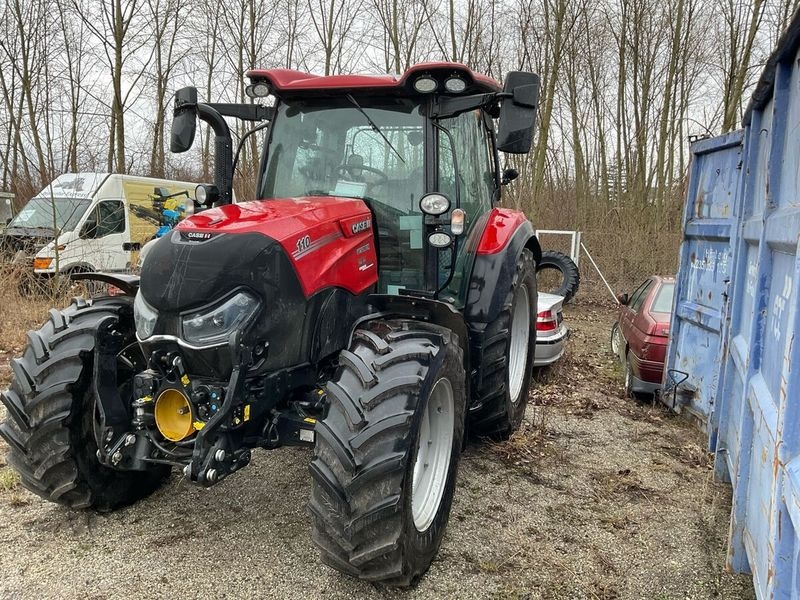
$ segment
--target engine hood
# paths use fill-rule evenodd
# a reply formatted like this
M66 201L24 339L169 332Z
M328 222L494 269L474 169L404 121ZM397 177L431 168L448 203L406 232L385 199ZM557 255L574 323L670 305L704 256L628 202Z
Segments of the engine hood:
M182 221L177 229L211 232L244 233L260 233L280 242L292 242L320 223L340 222L341 234L348 235L345 229L353 217L370 217L370 210L364 202L359 199L323 196L312 196L296 198L263 200L227 205L203 211Z
M37 228L8 227L0 233L0 253L14 253L19 251L23 251L28 255L35 255L38 251L49 243L54 237L50 230Z
M141 273L140 290L144 300L159 313L155 334L181 336L181 319L189 313L206 311L236 289L247 289L260 299L260 314L247 330L247 337L270 342L269 367L279 368L305 361L308 356L322 356L338 350L347 343L339 337L350 330L341 326L340 320L348 321L377 282L377 264L371 214L366 204L359 200L326 197L251 202L210 209L186 219L173 230L150 245Z
M266 200L227 205L207 210L186 219L175 229L185 240L201 242L223 235L228 236L259 235L274 241L290 259L305 295L310 296L319 290L333 285L358 295L377 282L377 259L373 234L373 219L369 207L361 199L321 196Z

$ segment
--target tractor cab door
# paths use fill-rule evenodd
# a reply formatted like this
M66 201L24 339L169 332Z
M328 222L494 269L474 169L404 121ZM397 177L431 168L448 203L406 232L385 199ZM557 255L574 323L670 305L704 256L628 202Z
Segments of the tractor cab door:
M456 238L455 267L452 278L442 293L442 297L450 297L459 306L463 306L466 298L469 277L475 256L474 249L477 238L470 243L471 238L480 236L482 232L482 217L490 211L499 185L496 176L497 170L492 139L482 110L473 110L439 121L438 138L438 191L450 199L452 208L460 208L466 212L466 221L464 233ZM444 284L450 275L451 265L451 252L439 252L439 271L440 285Z

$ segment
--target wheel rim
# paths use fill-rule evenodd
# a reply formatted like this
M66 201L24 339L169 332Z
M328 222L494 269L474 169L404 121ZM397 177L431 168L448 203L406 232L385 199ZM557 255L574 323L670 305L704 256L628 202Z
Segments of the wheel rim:
M414 525L418 531L424 532L431 526L440 506L448 478L454 430L454 402L452 386L448 379L442 378L437 381L426 404L421 423L416 458L413 471L412 488L412 514Z
M619 335L619 327L616 323L613 328L611 340L612 351L615 355L619 355L619 348L620 344Z
M518 287L515 293L514 304L511 327L511 336L509 352L509 390L512 402L517 403L523 386L527 363L527 358L529 347L530 324L531 316L530 301L527 286L523 284Z

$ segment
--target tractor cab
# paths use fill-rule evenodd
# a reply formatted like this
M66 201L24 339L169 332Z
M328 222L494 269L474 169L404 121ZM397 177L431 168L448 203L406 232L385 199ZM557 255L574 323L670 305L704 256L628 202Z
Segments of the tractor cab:
M433 63L414 66L401 76L373 76L351 75L320 76L284 69L248 71L247 94L256 101L271 96L276 100L266 117L271 121L264 143L257 190L258 200L325 198L357 198L367 204L377 230L378 271L377 294L420 294L448 301L460 309L464 307L476 240L470 253L470 238L480 234L485 217L500 198L501 185L508 180L501 174L499 152L525 153L530 148L540 83L535 73L510 72L505 87L456 63ZM183 105L177 93L176 113L180 116ZM207 195L224 202L216 188ZM500 129L496 134L493 120L500 116Z

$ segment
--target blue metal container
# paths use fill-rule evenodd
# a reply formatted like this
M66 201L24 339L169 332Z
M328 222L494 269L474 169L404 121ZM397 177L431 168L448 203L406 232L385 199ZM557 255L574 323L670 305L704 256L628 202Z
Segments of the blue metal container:
M664 401L676 410L693 415L708 432L708 447L715 455L715 476L733 485L733 503L729 535L728 568L751 573L758 598L800 598L800 335L800 310L798 289L800 276L800 17L798 13L767 64L745 116L743 131L695 142L684 217L684 231L667 363Z

